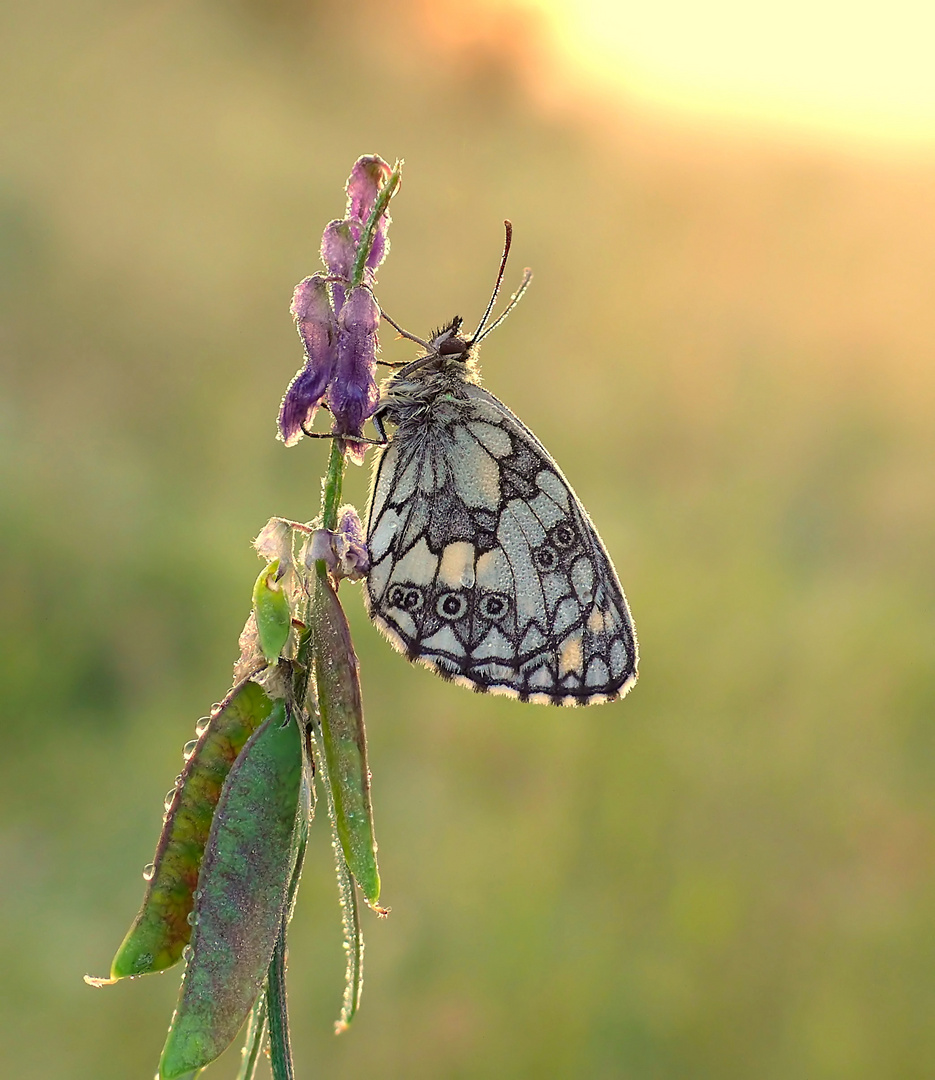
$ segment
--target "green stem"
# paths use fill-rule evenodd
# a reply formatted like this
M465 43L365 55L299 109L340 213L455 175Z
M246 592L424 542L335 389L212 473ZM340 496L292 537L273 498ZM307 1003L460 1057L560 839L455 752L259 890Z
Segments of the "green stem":
M274 1080L294 1080L289 1031L285 979L286 932L304 859L308 828L307 817L299 839L296 862L290 886L288 900L268 973L265 996L271 1061ZM338 838L335 833L335 845L346 941L349 949L348 979L342 1018L343 1027L353 1016L360 998L363 947L360 930L358 904L353 881L346 865ZM349 290L361 286L377 225L399 184L402 164L398 161L391 175L379 193L366 223L358 248L349 284ZM343 440L334 438L322 490L321 527L328 530L336 529L338 510L341 502L345 464L345 445ZM305 702L311 665L310 636L307 630L300 637L295 676L293 682L294 701ZM316 572L320 577L328 574L325 561L316 562ZM333 799L326 774L324 780L334 823ZM319 770L324 771L323 755L319 755Z
M305 777L309 786L307 803L304 785L301 797L303 805L297 824L298 831L293 868L279 933L267 974L266 989L261 999L264 1009L261 1020L268 1026L269 1051L274 1080L294 1080L294 1071L291 1050L285 979L286 933L293 909L306 854L310 822L314 812L314 789L311 769L306 758ZM308 652L309 635L307 631L300 643L300 654ZM256 1046L258 1050L262 1042L262 1025ZM308 722L303 711L302 728ZM254 1074L250 1072L243 1075L249 1080ZM248 1039L245 1049L252 1047Z
M268 973L266 997L267 1001L271 1068L274 1080L294 1080L294 1074L289 1033L285 978L286 962L286 931L288 923L288 914L284 913Z
M345 448L342 439L333 439L331 446L331 452L326 476L323 487L322 506L322 528L329 530L335 530L337 522L337 513L341 501L345 463ZM323 568L325 562L319 561L319 566Z

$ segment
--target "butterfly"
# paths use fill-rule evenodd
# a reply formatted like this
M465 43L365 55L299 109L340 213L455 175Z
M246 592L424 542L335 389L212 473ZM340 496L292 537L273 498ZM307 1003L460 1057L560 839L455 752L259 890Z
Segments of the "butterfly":
M567 705L593 704L621 698L637 680L638 646L628 605L612 562L587 513L557 464L531 431L495 396L478 384L477 346L515 306L531 279L529 270L503 314L485 331L503 277L513 230L506 221L506 241L496 285L485 315L473 335L465 337L458 317L423 341L387 321L426 350L386 380L373 421L384 443L374 468L366 535L372 565L365 583L365 602L371 619L397 649L455 683L532 702ZM388 439L385 423L396 427Z

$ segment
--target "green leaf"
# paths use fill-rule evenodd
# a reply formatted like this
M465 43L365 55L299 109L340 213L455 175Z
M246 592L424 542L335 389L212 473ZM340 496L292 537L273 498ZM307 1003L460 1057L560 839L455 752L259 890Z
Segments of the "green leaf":
M184 976L179 1004L172 1021L160 1065L160 1077L169 1080L212 1062L233 1041L261 991L288 898L288 887L295 854L293 839L297 822L302 774L301 736L294 718L284 723L286 709L280 701L262 727L251 738L232 769L218 805L205 854L196 903L191 957Z
M371 906L377 904L380 892L380 879L377 863L370 790L370 782L358 665L346 617L327 573L316 573L315 587L310 610L316 688L328 777L332 796L336 828L348 867Z
M153 867L140 910L111 964L112 980L164 970L179 961L193 931L188 919L194 905L194 894L214 812L230 769L250 736L269 715L273 704L260 686L248 681L234 688L222 703L214 710L182 772L169 806L153 862Z
M279 658L288 638L291 626L291 612L287 595L278 577L280 559L274 558L260 573L256 581L253 592L253 606L260 646L265 658L271 663L275 663Z
M327 801L333 836L332 846L334 854L338 889L342 915L342 925L346 957L345 988L340 1017L334 1026L337 1034L347 1030L359 1007L362 992L364 943L356 887L346 861L336 826L336 816L334 811L332 786L327 776L327 764L321 746L321 733L312 732L315 757L319 764L318 774L322 779Z

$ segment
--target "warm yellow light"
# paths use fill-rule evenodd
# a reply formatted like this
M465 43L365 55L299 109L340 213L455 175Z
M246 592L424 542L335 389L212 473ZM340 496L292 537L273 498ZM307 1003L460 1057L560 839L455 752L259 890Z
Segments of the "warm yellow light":
M574 70L634 98L704 114L787 124L866 137L935 142L935 1L911 0L673 0L523 0L526 7L538 9L547 17L562 55Z

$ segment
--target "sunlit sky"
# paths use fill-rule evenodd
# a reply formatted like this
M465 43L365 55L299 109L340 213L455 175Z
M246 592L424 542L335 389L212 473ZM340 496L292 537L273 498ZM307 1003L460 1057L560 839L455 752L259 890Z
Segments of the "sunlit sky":
M797 129L852 138L935 144L935 0L649 0L516 0L523 7L540 10L547 17L562 55L573 69L634 99L698 116Z

